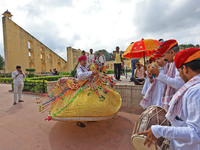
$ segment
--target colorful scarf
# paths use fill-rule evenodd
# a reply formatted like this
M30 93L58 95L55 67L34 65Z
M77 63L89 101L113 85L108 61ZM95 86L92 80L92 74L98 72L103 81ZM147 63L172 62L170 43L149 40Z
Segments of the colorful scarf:
M162 107L166 109L170 108L169 107L169 105L168 105L173 96L176 92L176 89L175 89L170 86L166 84L164 90L161 102L162 102ZM166 75L169 77L174 78L175 78L175 71L176 73L175 68L176 70L174 62L172 62L169 67L169 69Z
M173 97L169 104L169 108L167 114L166 113L166 117L169 121L173 121L177 115L179 117L181 116L182 104L182 98L186 91L191 87L197 84L200 84L200 74L196 76L191 79L180 88Z
M143 108L144 109L145 109L150 106L152 105L152 97L157 81L156 77L153 82L149 88L147 92L144 97L140 103L140 104ZM164 74L166 74L168 70L168 65L169 65L167 62L166 64L163 68L164 70Z

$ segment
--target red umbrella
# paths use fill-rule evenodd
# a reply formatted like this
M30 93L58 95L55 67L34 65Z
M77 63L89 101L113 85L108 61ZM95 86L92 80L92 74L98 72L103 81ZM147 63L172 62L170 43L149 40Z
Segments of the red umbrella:
M143 39L141 40L131 44L126 50L123 55L124 58L144 58L144 65L145 63L145 57L151 56L158 48L158 47L161 43L159 41L151 39Z

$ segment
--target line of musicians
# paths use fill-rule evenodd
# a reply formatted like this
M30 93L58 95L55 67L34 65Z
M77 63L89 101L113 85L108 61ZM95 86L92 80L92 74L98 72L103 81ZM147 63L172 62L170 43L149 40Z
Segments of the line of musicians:
M152 105L160 106L168 110L166 116L166 118L171 122L171 126L154 125L145 132L137 133L140 135L147 135L144 144L149 146L153 143L156 143L158 138L162 137L170 140L170 144L173 150L200 150L200 48L190 48L180 51L177 41L172 39L164 42L160 45L158 51L150 58L151 64L148 69L148 74L150 85L143 99L140 104L144 109Z

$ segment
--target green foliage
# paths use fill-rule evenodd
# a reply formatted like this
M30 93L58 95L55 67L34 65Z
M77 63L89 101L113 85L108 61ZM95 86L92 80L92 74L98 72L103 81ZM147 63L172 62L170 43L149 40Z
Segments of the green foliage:
M106 74L114 74L114 70L106 70Z
M76 76L77 70L72 70L71 72L71 76L74 77Z
M106 74L114 74L114 70L106 70ZM132 72L132 69L127 69L127 73ZM124 71L126 74L126 69L124 68L125 69Z
M59 72L59 75L70 75L70 72Z
M41 77L25 78L24 81L24 87L23 91L26 91L39 93L43 93L43 90L46 94L47 88L47 81L56 81L60 78L63 77L67 77L67 76L69 77L70 75L59 75L57 76L49 76ZM13 79L11 78L0 78L0 83L12 83L12 90L13 88ZM44 80L44 84L43 82Z
M53 81L57 81L59 78L64 77L70 77L70 75L59 75L55 76L49 76L39 77L29 78L29 80L40 80Z
M0 70L2 70L5 63L3 58L0 54Z
M4 78L8 77L11 77L11 74L9 73L5 74L7 73L2 73L1 75L0 73L0 78L3 77L1 78L6 77Z
M30 68L24 69L28 72L35 72L37 70Z
M36 75L32 74L27 74L27 77L30 78L34 77Z
M192 44L180 44L179 47L183 49L186 49L192 47L196 47Z
M0 83L12 83L13 79L11 78L0 78Z
M26 91L38 93L46 93L47 91L47 81L43 80L45 81L39 80L35 80L33 81L28 80L24 81L24 86L23 91ZM13 86L13 81L12 84L12 89L14 89Z

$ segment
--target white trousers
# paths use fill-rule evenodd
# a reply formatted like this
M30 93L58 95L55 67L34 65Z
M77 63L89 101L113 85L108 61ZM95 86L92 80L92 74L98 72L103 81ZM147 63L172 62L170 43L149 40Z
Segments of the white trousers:
M24 85L25 84L14 84L14 102L17 102L17 94L18 96L18 100L21 100L21 96Z

